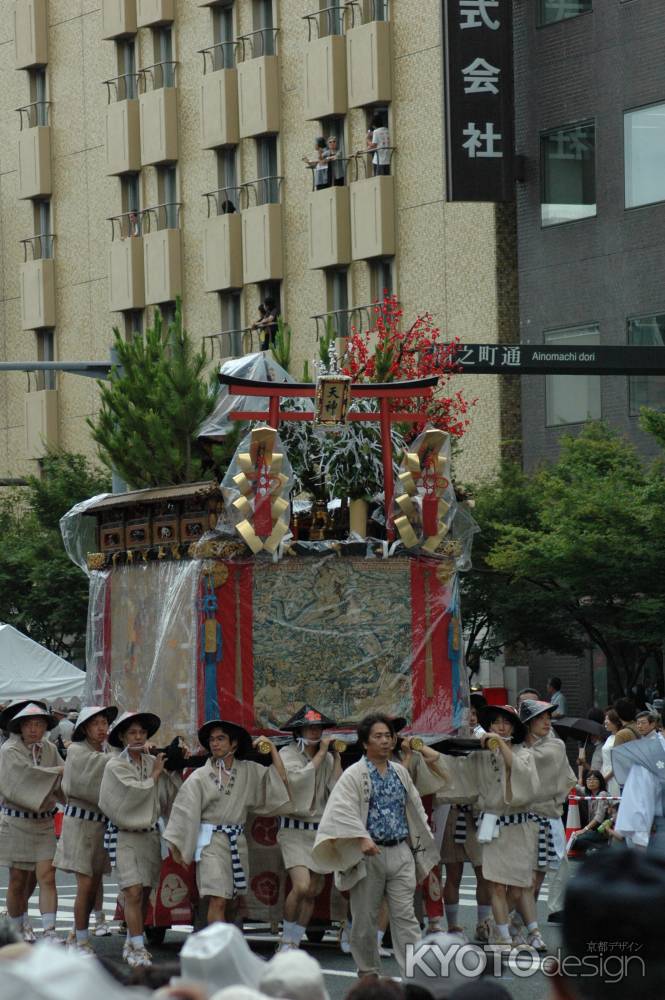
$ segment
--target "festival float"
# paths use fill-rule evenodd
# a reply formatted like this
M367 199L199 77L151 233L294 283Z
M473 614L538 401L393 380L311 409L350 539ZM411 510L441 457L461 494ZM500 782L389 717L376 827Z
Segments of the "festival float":
M406 718L404 733L430 741L467 736L468 682L464 664L458 574L468 568L475 525L466 503L457 498L452 475L452 441L464 433L468 405L460 393L445 395L454 370L455 344L444 344L426 315L403 333L397 303L391 298L376 306L376 330L352 336L340 365L333 339L315 382L297 382L267 354L250 355L221 366L218 404L200 435L213 440L224 436L237 420L246 431L222 480L97 497L76 506L61 522L69 555L90 575L87 643L87 702L154 711L162 720L159 743L182 742L199 754L196 731L207 719L220 717L239 723L255 735L280 736L280 726L306 701L339 722L335 735L347 747L342 760L353 759L354 725L370 710ZM251 867L245 917L277 925L287 882L276 840L278 819L258 817L247 827ZM196 892L194 875L167 858L152 909L153 939L168 925L194 922L188 898ZM321 924L345 918L346 904L328 879L310 936L322 935Z

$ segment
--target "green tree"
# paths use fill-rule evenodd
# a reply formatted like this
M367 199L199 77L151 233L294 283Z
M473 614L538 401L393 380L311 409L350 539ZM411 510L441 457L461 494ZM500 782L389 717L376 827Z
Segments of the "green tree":
M665 500L665 481L660 463L646 468L634 447L603 424L589 424L578 437L563 436L559 461L528 476L514 469L506 469L498 482L478 490L475 513L485 537L473 558L479 568L463 586L473 625L487 601L485 624L490 648L520 642L534 650L576 653L595 646L606 655L612 689L626 692L639 678L645 663L651 656L662 662L665 613L665 532L661 514Z
M12 625L58 654L70 660L82 656L85 641L88 595L88 581L65 553L59 527L60 517L75 504L86 498L110 490L108 476L91 465L81 454L55 453L44 458L41 478L28 477L27 487L4 497L0 506L0 620Z
M214 387L204 376L206 361L205 354L194 350L191 339L182 325L181 302L177 301L174 321L165 327L157 310L153 326L147 329L144 336L126 342L118 330L113 330L119 365L112 370L109 382L100 383L101 407L97 420L88 420L102 460L109 468L114 468L131 488L174 485L212 477L213 471L209 453L197 440L196 431L214 407Z

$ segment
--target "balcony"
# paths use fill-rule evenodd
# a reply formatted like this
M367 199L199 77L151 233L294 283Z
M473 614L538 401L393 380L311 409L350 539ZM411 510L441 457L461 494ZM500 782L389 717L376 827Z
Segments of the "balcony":
M243 185L245 207L241 210L242 233L243 268L244 281L246 284L281 280L283 276L282 231L282 207L279 203L282 177L269 177L256 180Z
M138 74L126 74L104 81L107 90L106 131L105 142L107 175L116 176L139 171L141 167L140 118L138 94Z
M241 138L246 138L277 133L280 127L280 86L279 57L275 54L276 49L278 29L263 29L238 37L239 60L238 69L239 132Z
M176 72L177 62L162 62L139 70L140 98L140 136L141 162L143 166L169 163L178 160L178 133Z
M240 141L238 94L238 74L234 64L234 43L219 43L206 49L200 50L204 64L204 75L201 91L202 148L211 149L229 145L236 145Z
M14 4L14 19L15 69L28 69L40 66L46 65L48 61L48 31L47 4L46 0L20 0Z
M262 332L252 326L236 330L220 332L202 337L202 349L209 360L213 362L217 360L221 361L231 358L237 358L252 353L258 352L261 348Z
M137 0L137 25L139 28L146 27L154 27L168 24L174 21L175 17L175 0Z
M354 24L346 33L347 59L348 107L355 108L380 103L390 102L392 98L391 48L391 33L390 24L386 19L370 20L365 23L356 23L361 20L360 5L353 1L351 5L354 10ZM378 10L373 7L370 13L376 15ZM383 0L378 1L382 6Z
M53 250L55 237L52 233L34 236L21 241L24 252L24 261L20 267L21 319L22 330L31 330L55 327L55 284Z
M244 193L244 188L226 188L206 193L208 216L203 230L204 276L205 291L212 292L241 288L243 284L242 245L242 231L241 214L236 210Z
M318 120L325 117L344 115L348 111L346 43L343 32L350 7L333 6L304 16L308 26L308 44L305 51L304 70L304 103L306 120Z
M19 136L18 149L19 199L43 198L52 194L51 164L51 130L49 122L50 102L39 101L18 109L21 130Z
M390 173L394 150L390 147L383 147L373 152L357 154L356 163L361 166L356 178L350 185L351 241L352 257L353 261L395 255L395 211L394 178ZM363 171L368 175L371 169L375 176L362 176ZM374 165L373 159L384 161Z
M52 389L43 389L26 393L24 399L25 433L25 457L32 460L38 460L44 458L49 452L57 449L59 441L58 428L58 390Z
M145 294L145 305L155 305L175 300L182 291L182 266L181 262L180 203L167 203L146 208L141 214L141 230L143 237Z
M346 184L351 160L343 158L328 161L328 170L331 176L329 186L316 188L316 167L310 166L312 173L312 190L308 199L308 229L309 263L310 270L350 264L351 260L350 206L349 189ZM332 173L335 169L337 176Z
M144 256L144 243L141 233L141 219L138 213L128 212L108 219L112 227L112 241L109 251L108 275L109 279L109 307L111 311L120 311L142 309L145 305Z
M327 335L329 330L334 334L335 338L347 338L354 330L361 333L372 328L374 326L376 306L371 304L336 310L332 310L310 317L315 323L317 342Z
M136 0L102 0L102 38L106 40L120 39L135 34L137 30L137 21Z

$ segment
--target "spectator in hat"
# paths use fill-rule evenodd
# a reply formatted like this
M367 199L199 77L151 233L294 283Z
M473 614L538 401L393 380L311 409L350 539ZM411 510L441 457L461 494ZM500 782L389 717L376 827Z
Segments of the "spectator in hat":
M167 813L181 780L180 775L165 773L166 754L151 755L148 741L159 729L161 721L154 713L127 711L120 716L109 731L109 744L122 752L111 757L104 769L99 794L99 808L108 817L109 825L105 842L115 868L118 885L123 892L127 938L123 950L123 958L132 967L151 965L151 957L145 946L143 929L150 893L159 883L161 864L161 850L158 820Z
M337 723L309 705L304 705L280 728L292 734L293 741L279 751L288 779L290 795L289 811L280 817L280 829L277 836L285 868L291 880L291 890L285 900L283 927L280 950L299 947L311 917L316 899L324 887L324 879L312 861L312 850L322 814L331 791L342 772L340 754L329 752L331 740L323 735L325 729L334 727Z
M106 818L98 806L104 771L111 758L107 746L109 727L118 714L117 708L110 706L90 706L82 710L72 734L72 741L65 764L62 786L67 801L61 834L54 861L56 868L75 874L77 886L74 908L74 929L70 943L83 952L92 952L89 938L89 921L104 874L111 871L108 855L104 847L104 838Z
M9 867L9 885L7 891L7 912L16 930L23 931L27 902L27 887L33 871L39 884L43 934L47 938L56 938L57 894L53 862L56 846L54 819L56 803L61 797L62 762L56 749L45 737L48 730L56 726L56 721L41 704L29 703L6 721L10 737L0 750L0 798L2 802L2 824L0 840L0 866Z
M286 770L274 744L268 740L272 762L270 767L246 759L252 751L252 737L242 726L224 719L213 719L199 729L199 741L211 754L210 760L192 774L182 786L175 800L164 836L176 860L188 864L196 860L197 886L201 897L209 897L208 922L234 920L237 899L248 890L249 858L244 830L248 814L274 814L289 801Z

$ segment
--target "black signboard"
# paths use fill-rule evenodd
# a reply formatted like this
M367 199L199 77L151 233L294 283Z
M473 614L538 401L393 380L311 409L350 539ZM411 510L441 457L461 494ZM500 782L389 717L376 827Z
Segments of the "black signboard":
M665 375L665 347L613 346L588 346L581 348L562 346L530 344L503 345L497 344L465 344L459 344L453 359L460 373L489 374L558 374L581 375Z
M447 183L447 200L452 201L511 201L514 196L513 141L512 0L442 0L445 56Z

